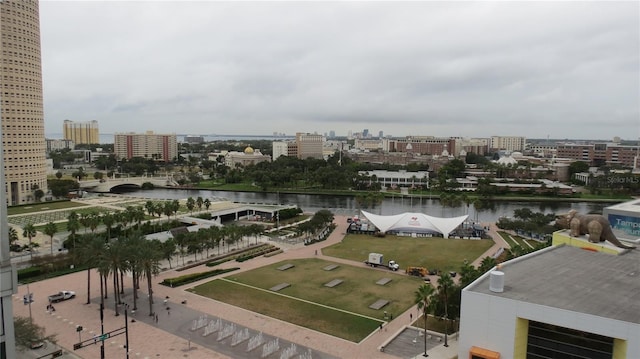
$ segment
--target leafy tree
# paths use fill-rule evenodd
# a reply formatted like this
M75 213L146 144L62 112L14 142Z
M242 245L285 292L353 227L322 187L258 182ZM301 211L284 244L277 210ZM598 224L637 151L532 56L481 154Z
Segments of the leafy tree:
M55 175L58 180L60 180L61 179L63 175L62 172L58 171Z
M53 343L57 343L56 335L45 335L45 328L33 323L29 318L16 316L13 319L15 335L15 341L16 347L20 350L25 350L29 349L32 343L36 342L47 341Z
M570 164L568 169L569 171L569 175L572 176L574 175L572 174L586 172L589 170L589 164L585 162L581 161L575 161Z
M36 190L35 188L34 194L36 201L36 202L40 202L42 198L43 198L45 194L43 190L38 188Z

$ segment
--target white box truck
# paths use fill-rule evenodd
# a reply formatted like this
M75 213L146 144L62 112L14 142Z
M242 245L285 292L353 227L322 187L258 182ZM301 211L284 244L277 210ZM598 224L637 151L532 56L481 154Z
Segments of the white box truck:
M391 260L387 263L384 262L384 259L383 254L377 253L372 253L374 252L370 253L367 261L365 261L365 264L375 267L382 266L394 271L396 271L399 269L399 265L393 260Z

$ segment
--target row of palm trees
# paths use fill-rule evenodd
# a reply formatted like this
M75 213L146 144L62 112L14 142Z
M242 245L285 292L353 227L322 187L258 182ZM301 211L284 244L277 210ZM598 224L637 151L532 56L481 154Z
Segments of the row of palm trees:
M264 228L260 225L256 224L252 224L248 226L240 226L233 224L222 227L214 226L207 228L201 228L197 231L193 232L183 232L176 235L175 241L178 251L182 257L184 266L184 255L189 254L194 254L194 261L196 261L199 253L201 258L209 256L209 250L217 247L217 254L220 254L220 247L226 245L228 250L234 243L237 249L241 245L248 246L251 242L250 237L255 238L255 243L257 244L259 236L264 232ZM167 258L171 266L170 258Z
M132 231L127 236L116 239L105 240L99 237L87 236L81 236L72 254L77 264L87 266L87 304L90 303L91 292L92 272L95 268L99 274L100 284L101 302L104 306L104 299L108 298L108 278L112 278L115 316L119 316L119 309L125 289L124 277L125 273L130 272L132 277L133 297L133 310L137 310L138 292L140 288L140 280L146 277L149 309L149 315L153 314L153 298L152 277L160 273L160 261L164 258L167 251L175 251L175 246L171 248L172 243L166 245L157 240L147 240L140 231Z

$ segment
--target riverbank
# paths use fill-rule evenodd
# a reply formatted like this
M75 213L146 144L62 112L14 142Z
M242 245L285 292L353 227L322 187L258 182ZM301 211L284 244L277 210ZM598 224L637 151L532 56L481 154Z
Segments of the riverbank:
M318 195L326 195L348 197L356 197L359 195L366 195L370 193L380 193L386 198L440 199L441 193L424 193L404 194L397 192L378 192L346 190L321 190L315 189L311 190L297 189L279 189L275 190L271 189L265 191L255 187L250 186L246 186L235 188L229 188L222 185L213 187L195 187L191 186L173 187L163 187L163 189L178 190L188 190L195 191L202 190L226 192L245 192L269 194ZM635 199L631 196L623 197L595 197L591 195L587 197L577 196L557 196L553 197L545 196L527 196L505 195L493 196L488 198L472 194L472 192L464 192L469 201L490 201L507 202L511 201L526 202L569 202L573 203L582 202L605 203L619 203Z

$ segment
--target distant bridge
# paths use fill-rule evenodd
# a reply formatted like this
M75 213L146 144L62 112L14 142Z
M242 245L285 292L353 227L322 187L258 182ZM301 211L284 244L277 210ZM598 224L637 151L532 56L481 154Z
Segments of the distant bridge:
M78 181L80 189L92 192L107 193L111 192L112 189L117 187L132 188L142 188L142 185L147 182L152 184L156 187L176 187L180 185L174 180L172 176L166 176L162 177L143 177L109 178L98 180L90 180Z

